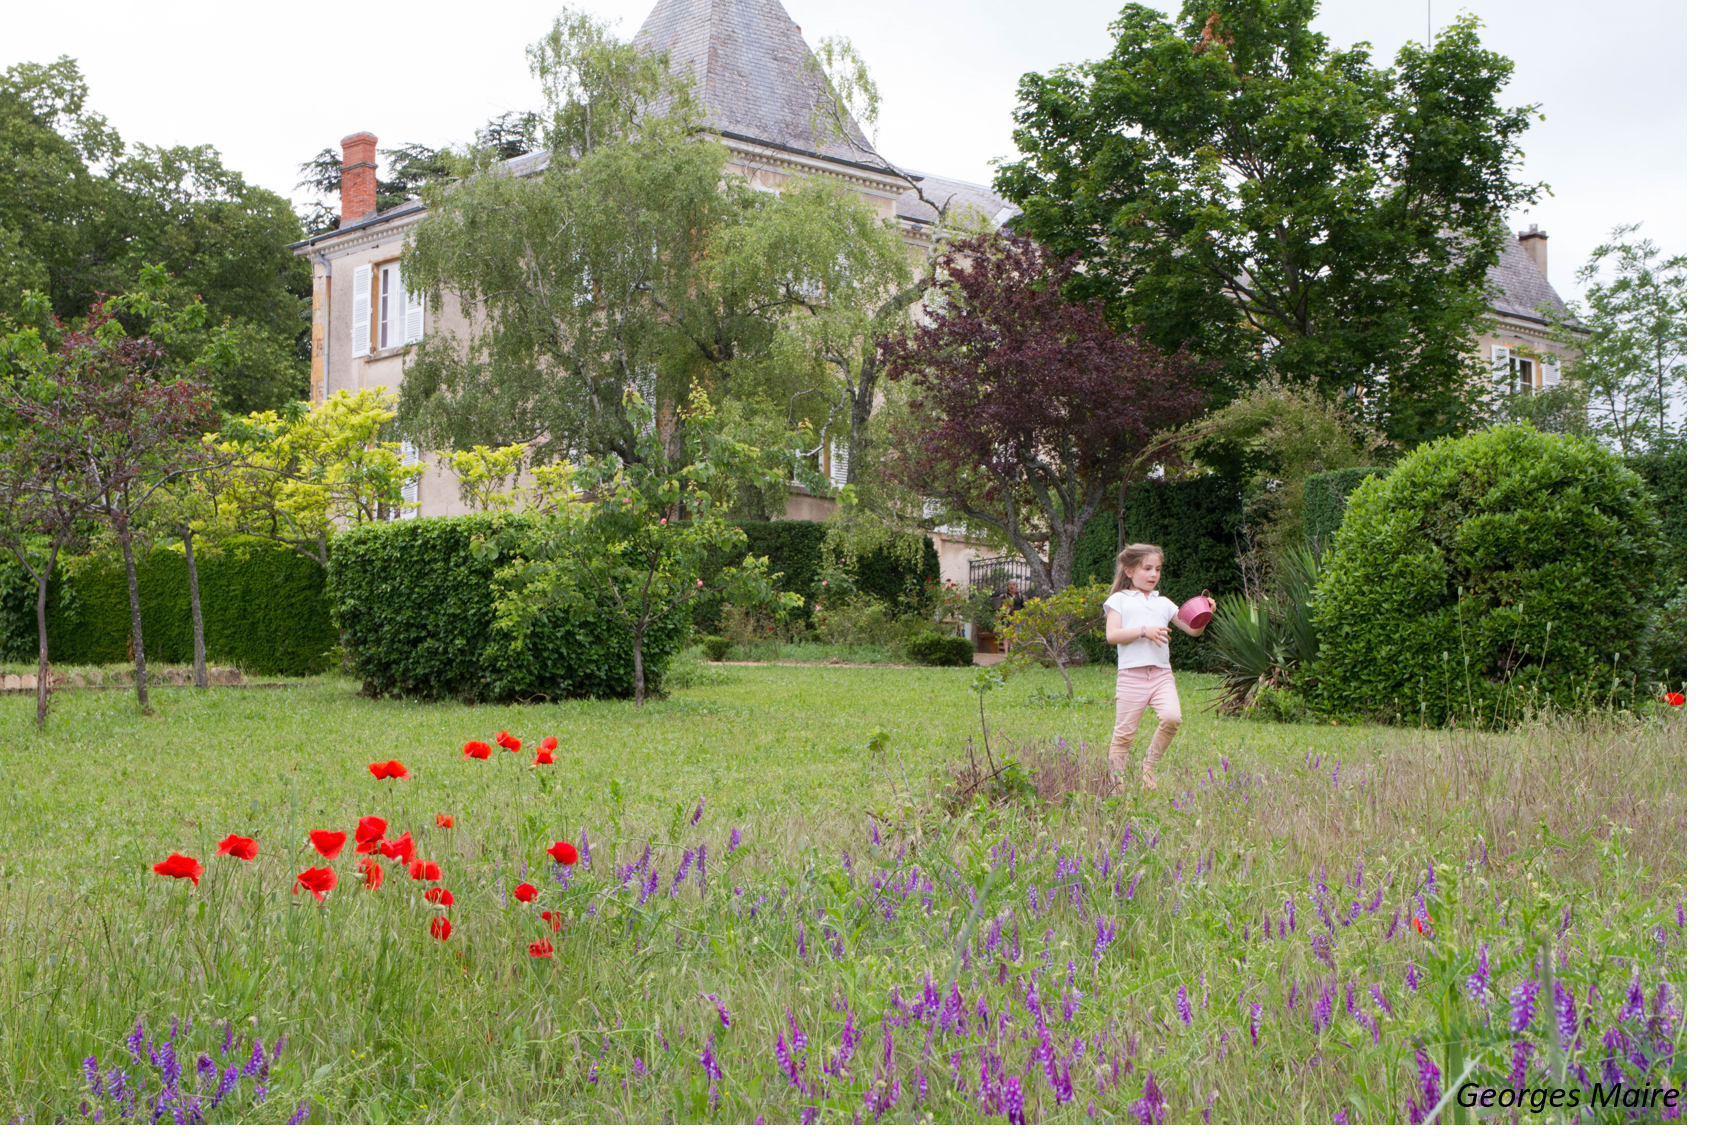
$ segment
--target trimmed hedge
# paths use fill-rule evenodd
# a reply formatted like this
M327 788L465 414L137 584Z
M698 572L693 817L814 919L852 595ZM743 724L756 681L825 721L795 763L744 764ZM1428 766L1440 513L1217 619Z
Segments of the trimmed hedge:
M1673 594L1673 587L1683 585L1687 579L1687 446L1683 443L1662 453L1626 457L1623 462L1645 480L1654 498L1666 548L1661 554L1657 570L1665 594Z
M197 559L208 661L232 663L255 674L296 676L321 671L338 637L324 596L325 570L314 562L266 538L230 538ZM68 558L61 562L51 583L48 615L50 660L57 665L110 664L130 660L131 620L123 565L107 560ZM190 592L184 555L177 547L158 546L137 564L146 659L163 663L188 663L193 655ZM37 652L34 582L9 555L0 578L0 649L9 660L33 661Z
M1128 488L1125 514L1127 543L1154 543L1164 548L1164 571L1158 591L1180 604L1207 589L1218 597L1241 589L1241 576L1234 535L1243 515L1239 489L1233 481L1216 474L1178 481L1152 481ZM1117 531L1114 503L1110 500L1084 527L1075 548L1073 583L1082 584L1095 580L1110 584L1116 575ZM1177 632L1170 639L1170 659L1175 670L1208 670L1206 656L1208 638L1195 639ZM1079 643L1088 660L1100 663L1116 661L1117 653L1097 630Z
M973 665L974 659L974 648L969 640L936 632L927 632L912 638L907 647L908 656L915 663L928 666L953 667Z
M1377 467L1356 467L1333 470L1308 476L1303 486L1302 520L1305 537L1321 549L1341 525L1349 497L1365 479L1382 477L1388 469Z
M703 572L707 581L725 569L741 565L747 556L769 558L769 572L783 574L781 589L803 596L803 618L810 621L814 600L819 595L826 528L822 523L802 520L738 521L734 523L747 537L746 547L729 555L717 554ZM892 606L940 573L937 554L931 538L925 538L919 560L901 556L888 549L861 556L856 569L856 584L862 591ZM719 592L709 591L693 607L692 622L698 630L712 634L720 630L722 599Z
M1634 674L1642 681L1661 533L1657 513L1643 480L1597 443L1544 433L1522 423L1421 447L1380 479L1364 481L1352 495L1313 603L1321 644L1314 707L1333 715L1392 717L1438 725L1450 718L1495 723L1521 714L1523 705L1543 698L1568 707L1630 693Z
M632 696L633 670L630 635L604 613L582 616L569 607L546 612L520 647L494 617L495 571L509 565L531 538L534 519L504 512L412 520L348 531L331 545L329 588L332 611L353 667L369 695L502 701ZM686 642L688 613L673 614L647 631L644 648L646 684L659 690L668 663ZM491 539L488 554L475 539Z

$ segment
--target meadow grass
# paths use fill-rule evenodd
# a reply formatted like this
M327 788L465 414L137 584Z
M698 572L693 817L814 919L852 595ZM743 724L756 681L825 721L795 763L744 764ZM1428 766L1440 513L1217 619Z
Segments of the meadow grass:
M1159 774L1160 791L1043 802L1017 788L947 815L943 791L982 721L969 670L687 664L668 700L502 707L367 700L336 678L284 690L158 690L144 719L124 692L66 692L39 734L27 696L0 703L0 1112L37 1123L126 1107L87 1088L86 1057L105 1088L119 1070L141 1114L276 1123L303 1109L314 1122L982 1121L1400 1121L1425 1112L1473 1061L1472 1083L1580 1089L1578 1108L1475 1110L1489 1119L1684 1119L1682 1109L1588 1109L1594 1082L1685 1087L1685 711L1567 723L1541 719L1502 735L1353 726L1284 726L1211 716L1207 677L1180 676L1187 721ZM996 754L1093 764L1112 721L1112 669L1080 668L1072 703L1053 673L1029 671L983 699ZM437 912L395 863L378 892L364 891L346 851L326 901L290 891L295 874L325 862L305 845L309 828L351 829L369 813L411 832L456 898L449 942L428 934ZM266 1092L252 1073L213 1106L224 1068L250 1061L262 1040ZM200 886L151 873L172 850L201 859ZM526 749L464 760L461 745L505 729ZM557 839L588 846L590 866L559 872L544 851ZM254 863L213 854L230 831L259 840ZM399 758L411 778L380 783L366 764ZM534 743L557 735L557 763L532 769ZM533 907L509 899L520 880L542 891ZM553 956L533 959L528 946L552 934ZM539 913L563 912L558 935Z

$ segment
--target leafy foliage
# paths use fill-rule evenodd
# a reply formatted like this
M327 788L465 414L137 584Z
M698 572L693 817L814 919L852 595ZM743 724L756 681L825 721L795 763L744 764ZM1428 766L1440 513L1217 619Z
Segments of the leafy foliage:
M1658 561L1658 579L1665 584L1685 583L1687 575L1687 449L1683 440L1679 445L1665 449L1624 456L1625 463L1645 480L1652 494L1661 523L1665 548Z
M1646 669L1644 637L1654 598L1660 527L1652 499L1640 478L1599 445L1512 425L1463 439L1427 445L1400 462L1384 479L1365 481L1352 497L1316 595L1315 610L1323 648L1316 668L1322 707L1337 714L1394 716L1436 725L1454 718L1497 723L1519 715L1524 705L1551 703L1567 708L1627 698Z
M911 661L921 665L951 667L972 665L974 661L974 648L968 639L932 631L920 634L910 639L906 651Z
M1301 520L1304 539L1316 549L1322 549L1341 524L1351 495L1365 480L1381 477L1387 469L1379 467L1350 467L1316 473L1306 477L1303 487L1301 510Z
M1022 158L1002 168L995 187L1025 210L1015 224L1059 253L1088 257L1073 292L1105 301L1110 319L1160 345L1227 362L1213 401L1226 401L1234 384L1269 374L1339 395L1393 440L1409 443L1458 432L1479 418L1472 335L1484 312L1485 277L1503 249L1506 217L1539 190L1515 181L1519 139L1536 109L1499 104L1514 65L1480 44L1475 17L1465 15L1435 38L1430 49L1409 42L1388 70L1373 65L1369 44L1337 49L1311 28L1317 0L1184 0L1174 21L1140 4L1127 4L1112 27L1114 50L1102 60L1021 79L1014 137Z
M1067 301L1063 294L1076 262L1055 257L1029 239L992 234L957 242L936 259L921 322L889 343L890 377L909 383L911 420L896 428L885 468L888 478L943 502L948 513L995 531L1027 560L1037 592L1051 593L1071 584L1077 536L1159 428L1186 420L1203 407L1191 360L1154 349L1112 329L1103 318L1101 303Z
M1085 634L1103 623L1103 605L1108 595L1107 584L1093 583L1087 586L1074 585L1050 595L1031 598L1021 607L1008 611L1000 621L1009 659L1022 664L1036 663L1057 668L1066 684L1068 699L1075 695L1067 664L1076 660L1076 646Z

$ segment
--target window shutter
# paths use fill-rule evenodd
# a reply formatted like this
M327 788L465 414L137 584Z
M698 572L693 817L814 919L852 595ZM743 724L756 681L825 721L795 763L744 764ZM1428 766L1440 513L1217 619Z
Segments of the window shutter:
M420 295L406 292L405 296L403 344L418 343L422 338L424 321L422 299Z
M1491 345L1491 363L1496 367L1509 364L1510 356L1510 350L1507 346L1497 345Z
M398 513L399 518L409 519L418 517L419 491L419 476L407 481L401 488L403 504ZM398 445L401 461L407 465L419 464L419 449L413 443L403 442Z
M830 445L831 470L830 475L831 484L835 487L842 487L848 482L850 461L849 447L834 438Z
M372 280L373 268L370 264L355 268L353 276L352 311L352 359L369 355L371 351L372 294Z
M1549 388L1558 386L1560 379L1560 367L1556 364L1543 364L1541 372L1542 387Z

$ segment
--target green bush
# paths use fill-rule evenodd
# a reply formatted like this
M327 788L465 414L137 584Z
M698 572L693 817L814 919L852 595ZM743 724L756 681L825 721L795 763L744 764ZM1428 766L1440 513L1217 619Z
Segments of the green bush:
M331 545L329 588L333 613L355 671L369 694L429 698L506 700L629 697L634 687L630 636L602 614L581 614L569 607L544 613L521 644L502 628L494 612L496 570L510 564L531 534L534 518L501 512L414 520L350 530ZM651 628L644 642L647 686L660 690L665 666L685 642L688 615L681 612Z
M746 547L729 555L717 555L702 573L707 582L720 576L723 569L740 565L748 555L769 558L769 573L781 573L781 589L801 594L804 602L799 618L804 624L812 620L814 603L823 592L821 585L826 525L806 520L746 521L734 522L748 538ZM939 573L937 554L930 538L924 538L919 557L904 556L887 548L863 555L852 569L858 590L894 607ZM692 622L701 632L716 633L722 629L722 594L707 590L693 608Z
M935 632L928 632L912 638L907 647L908 657L917 664L932 666L972 666L974 659L974 650L970 642L966 639Z
M704 637L702 642L705 653L709 660L713 662L720 662L726 659L733 644L732 638L712 635Z
M1351 467L1310 475L1304 483L1302 501L1302 524L1305 538L1320 550L1341 525L1349 497L1366 479L1382 477L1388 469L1377 467Z
M1156 543L1166 552L1160 592L1180 605L1208 588L1216 597L1240 591L1242 584L1235 537L1241 521L1240 490L1231 480L1213 474L1180 481L1150 481L1127 489L1125 524L1126 543ZM1075 548L1073 582L1083 584L1093 580L1111 584L1115 576L1118 550L1115 501L1110 497L1083 528ZM1206 669L1205 642L1180 634L1170 640L1170 660L1177 671ZM1097 663L1115 663L1118 654L1097 629L1084 637L1079 646L1087 660Z
M1366 481L1353 493L1316 592L1314 612L1321 643L1314 707L1331 715L1384 715L1439 724L1450 718L1497 723L1533 701L1572 707L1609 700L1638 678L1661 540L1657 516L1644 481L1597 444L1511 424L1471 437L1428 444L1407 457L1383 479Z
M1624 462L1643 478L1651 491L1661 523L1665 547L1658 560L1657 574L1665 595L1671 594L1674 587L1687 581L1687 452L1685 443L1663 451L1625 457Z
M227 540L197 558L208 661L232 663L251 673L296 676L322 670L337 637L325 597L325 569L271 540L242 537ZM51 661L58 665L110 664L130 659L131 622L124 567L108 558L62 558L51 583L48 618ZM184 556L177 546L159 546L137 563L146 657L153 662L188 663L193 655L190 593ZM8 555L0 572L0 652L9 660L34 660L37 653L34 580Z
M1673 687L1687 678L1687 587L1683 584L1657 607L1652 620L1650 651L1650 666L1654 678Z

